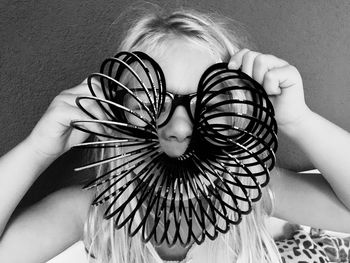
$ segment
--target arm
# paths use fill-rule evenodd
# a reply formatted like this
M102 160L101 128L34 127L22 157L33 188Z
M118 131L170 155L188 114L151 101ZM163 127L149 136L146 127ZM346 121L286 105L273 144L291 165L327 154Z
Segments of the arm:
M350 134L311 111L305 103L302 80L298 70L287 62L272 55L266 55L244 49L231 56L229 67L237 69L241 67L242 71L252 77L264 87L274 107L276 120L280 131L285 134L301 147L316 167L323 173L325 177L311 177L304 175L297 175L285 170L280 170L281 175L276 177L274 189L279 200L276 204L283 218L294 218L295 211L299 210L301 218L307 222L317 214L329 219L333 215L328 212L333 212L341 218L333 219L332 223L341 225L342 220L349 220L350 194L348 187L350 183L350 163L346 159L350 154ZM323 200L325 204L319 204L317 200ZM312 206L323 210L318 212ZM314 212L311 217L307 210ZM294 189L288 186L295 185ZM304 209L304 213L299 209Z
M52 232L63 238L61 226L66 226L65 221L54 221L52 216L56 206L61 204L60 198L48 199L30 208L25 212L19 214L14 217L12 215L16 207L26 192L43 170L47 168L54 160L69 149L74 145L83 141L87 138L88 134L72 128L70 124L73 119L84 120L91 119L83 113L75 104L75 100L78 95L88 95L88 88L85 82L73 88L65 91L64 91L56 97L50 105L48 109L28 137L11 151L0 158L0 254L2 255L8 252L6 249L18 244L26 247L17 247L17 250L27 249L35 251L40 247L40 240L45 240L50 235L50 231L40 231L41 227L40 221L47 228L53 227ZM92 101L88 106L94 114L100 118L105 117L97 105ZM69 208L59 209L55 213L55 218L75 216L67 212ZM19 242L22 238L22 230L25 228L28 235L25 240L31 240L27 243ZM87 127L100 133L103 128L98 125L88 124L94 127ZM48 210L47 202L53 205ZM99 82L93 83L99 88ZM48 221L42 222L43 217ZM33 239L28 238L30 233ZM16 219L12 221L11 217ZM30 258L26 260L29 262Z
M52 163L53 159L49 157L41 158L38 156L30 145L29 139L26 139L0 159L0 184L1 188L0 195L0 199L2 203L0 207L0 238L8 221L12 213L24 195L40 174Z
M339 232L350 233L350 212L337 197L328 183L321 174L301 174L280 168L275 168L271 175L270 185L275 197L275 207L273 216L286 220L293 223L306 225Z
M92 196L92 192L83 191L78 187L63 189L51 194L36 204L16 215L14 215L8 223L0 242L0 262L29 263L46 262L69 247L76 242L82 239L83 235L84 223L88 213Z
M293 139L307 155L312 162L320 171L331 186L338 197L349 210L350 208L350 192L349 188L350 184L350 163L349 159L350 155L350 134L346 131L335 125L312 111L308 111L304 116L293 125L289 124L280 126L280 129Z
M75 100L77 96L87 94L88 90L86 83L82 83L74 88L64 91L54 99L45 113L28 137L11 151L0 158L0 200L2 200L0 207L0 236L9 218L23 196L40 174L43 171L57 158L69 149L74 145L85 140L88 135L80 131L73 129L70 125L71 120L76 119L84 120L89 118L75 106ZM94 127L98 130L102 127Z

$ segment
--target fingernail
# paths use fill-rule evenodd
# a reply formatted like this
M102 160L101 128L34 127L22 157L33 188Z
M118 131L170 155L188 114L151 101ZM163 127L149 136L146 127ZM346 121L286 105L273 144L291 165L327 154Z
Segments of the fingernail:
M238 66L236 62L232 61L230 63L229 61L228 68L231 69L238 69L239 66Z

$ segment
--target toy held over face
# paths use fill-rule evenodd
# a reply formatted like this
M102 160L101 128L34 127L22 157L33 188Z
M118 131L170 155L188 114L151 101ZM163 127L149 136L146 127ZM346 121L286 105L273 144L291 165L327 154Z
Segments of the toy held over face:
M92 96L78 97L75 103L94 120L87 121L73 121L72 126L78 129L98 136L101 140L94 142L87 142L74 146L78 148L93 148L114 149L115 155L97 161L76 169L81 170L96 167L102 168L100 175L85 187L102 189L93 202L94 205L106 205L105 218L114 220L116 228L126 227L129 235L133 236L139 233L145 242L151 240L158 245L164 242L171 246L178 242L185 247L193 241L200 245L206 237L215 239L219 232L226 233L232 224L239 224L243 216L251 212L253 203L261 199L262 189L269 182L269 172L274 166L277 147L277 127L272 106L262 86L241 71L227 69L227 63L214 64L205 71L199 80L197 93L185 95L173 94L167 91L164 75L160 67L151 57L141 52L121 52L114 57L106 59L101 66L100 73L91 74L87 80ZM167 125L171 119L175 109L180 105L184 107L194 126L189 145L181 156L168 156L159 143L158 130ZM97 103L108 119L100 119L83 106L84 102L92 100ZM104 133L88 129L89 125L81 126L84 122L102 125L108 132ZM103 95L98 96L96 86L92 84L93 77L100 81Z

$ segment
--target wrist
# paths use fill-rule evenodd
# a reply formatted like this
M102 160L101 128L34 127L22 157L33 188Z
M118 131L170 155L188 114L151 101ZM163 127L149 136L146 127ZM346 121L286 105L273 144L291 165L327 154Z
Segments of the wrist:
M303 133L307 127L307 126L315 116L315 114L312 110L307 107L303 112L302 114L301 114L292 121L281 124L278 125L279 130L283 133L287 135L289 137L293 137L298 136L298 135Z
M60 156L58 155L48 154L40 148L40 142L36 141L32 136L31 133L21 144L22 144L22 146L33 161L39 164L45 165L46 164L50 164L56 159Z

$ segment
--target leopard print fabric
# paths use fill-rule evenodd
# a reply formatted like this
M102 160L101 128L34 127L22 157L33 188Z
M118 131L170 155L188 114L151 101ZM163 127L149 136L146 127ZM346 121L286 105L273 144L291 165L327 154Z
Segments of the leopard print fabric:
M302 229L300 229L295 231L291 238L280 241L276 241L276 244L279 250L281 257L283 263L323 263L327 262L348 263L350 262L350 237L346 238L340 238L328 235L322 230L311 229L310 233Z
M289 237L284 236L283 240L275 241L277 246L283 263L346 263L350 263L350 236L346 238L340 238L328 235L323 230L317 229L311 229L310 233L300 228L300 226L296 226L292 231L288 233ZM190 262L191 260L186 259L180 262ZM94 262L92 255L91 262Z

